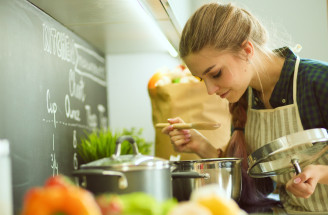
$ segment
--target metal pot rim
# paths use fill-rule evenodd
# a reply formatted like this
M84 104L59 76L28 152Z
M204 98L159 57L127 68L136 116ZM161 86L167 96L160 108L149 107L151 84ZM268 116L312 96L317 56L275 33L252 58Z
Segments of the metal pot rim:
M190 160L173 161L171 161L172 164L189 163L196 163L213 162L237 162L242 160L242 158L228 157L224 158L210 158L206 159Z
M136 163L124 162L115 164L111 164L110 162L106 165L106 161L111 161L111 159L109 158L103 158L80 166L81 169L91 169L112 170L125 172L130 171L144 170L157 169L166 169L170 168L170 164L168 160L153 160L151 156L146 157L146 156L143 158L148 158L150 159L145 159L146 162L140 162L137 166Z
M113 170L123 172L135 171L150 170L151 170L169 169L171 165L167 164L162 164L164 165L148 166L140 166L126 165L122 165L113 167L109 166L94 166L82 167L81 165L81 169L92 169L109 170Z

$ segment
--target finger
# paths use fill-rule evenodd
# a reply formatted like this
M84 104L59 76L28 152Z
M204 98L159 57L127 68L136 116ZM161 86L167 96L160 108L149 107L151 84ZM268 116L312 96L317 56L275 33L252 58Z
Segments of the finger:
M183 134L179 134L177 135L173 135L171 136L171 140L175 142L176 141L183 139L190 139L190 135L188 136Z
M297 175L293 177L293 180L294 184L302 183L309 179L307 175L305 174L307 173L302 172Z
M172 140L176 140L173 138L185 139L189 139L191 138L191 134L190 131L186 130L184 130L174 129L173 131L169 132L169 134Z
M184 123L184 122L181 118L177 117L176 118L172 118L168 119L168 122L172 124L177 123Z
M191 134L189 130L183 129L174 129L170 131L169 134L170 136L181 135L185 135L190 137Z
M160 131L164 134L170 135L168 134L175 129L173 127L172 125L168 125L170 126L165 127Z
M190 139L177 139L179 140L172 141L172 144L176 147L186 146L190 141Z

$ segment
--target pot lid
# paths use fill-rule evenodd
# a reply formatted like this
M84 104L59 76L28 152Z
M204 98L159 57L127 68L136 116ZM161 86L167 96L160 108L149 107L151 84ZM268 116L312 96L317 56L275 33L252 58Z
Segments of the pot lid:
M250 176L257 178L279 175L293 171L297 173L297 174L301 172L301 168L313 162L328 151L328 134L326 129L320 128L315 128L287 135L279 138L263 146L252 153L248 158L249 167L248 172Z
M164 159L151 156L142 155L138 150L136 143L132 137L128 136L121 136L116 142L115 153L110 157L103 158L95 161L90 162L81 166L82 169L112 169L126 171L131 170L148 169L152 169L157 168L155 169L169 168L169 161ZM121 151L121 144L123 141L127 141L131 143L133 151L133 154L125 155L120 155Z

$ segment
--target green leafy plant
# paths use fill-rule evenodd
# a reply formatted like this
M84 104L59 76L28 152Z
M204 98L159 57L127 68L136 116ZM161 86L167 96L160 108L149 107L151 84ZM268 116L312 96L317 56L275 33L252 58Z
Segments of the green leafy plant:
M123 131L118 132L114 132L110 129L106 130L94 131L90 133L85 132L85 137L81 137L81 144L79 144L77 149L79 156L82 160L80 163L86 163L106 157L110 157L114 153L116 145L116 141L119 137L124 135L128 135L134 138L138 147L139 152L146 155L151 153L151 149L152 143L145 140L142 136L143 129L130 128L132 129L123 129ZM131 145L127 140L121 143L121 155L128 154L132 154L133 152Z

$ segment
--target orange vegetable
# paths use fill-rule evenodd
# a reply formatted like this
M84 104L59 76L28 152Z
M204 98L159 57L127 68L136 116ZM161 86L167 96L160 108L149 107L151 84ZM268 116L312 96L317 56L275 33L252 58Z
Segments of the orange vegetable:
M151 77L151 78L148 83L148 87L149 89L151 88L155 88L156 86L156 84L163 76L164 75L163 72L159 72L161 71L157 72Z
M53 215L57 213L61 213L69 215L101 215L100 209L95 200L94 196L90 192L86 190L64 181L64 177L57 177L55 178L50 178L46 183L45 187L39 187L30 189L26 194L24 198L24 202L23 206L22 215Z

